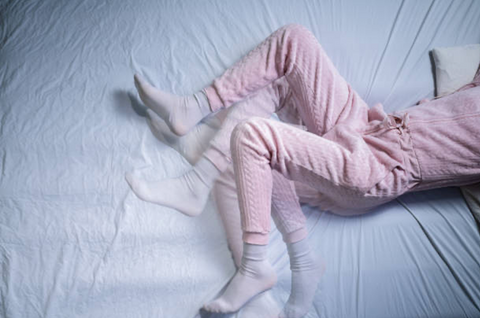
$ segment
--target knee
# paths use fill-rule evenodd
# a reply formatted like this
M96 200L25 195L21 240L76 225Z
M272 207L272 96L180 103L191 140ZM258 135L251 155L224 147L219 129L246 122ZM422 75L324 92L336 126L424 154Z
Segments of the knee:
M287 33L290 37L295 38L300 38L311 37L313 34L308 28L300 24L296 23L291 23L284 26L284 32Z
M242 140L246 140L254 138L261 133L261 127L266 119L258 117L252 117L237 124L232 132L231 139L232 144L235 143L241 142Z
M263 126L267 125L267 119L258 117L254 117L246 120L236 125L232 132L230 141L232 154L233 154L241 148L247 146L258 145L263 140L262 133L264 131Z

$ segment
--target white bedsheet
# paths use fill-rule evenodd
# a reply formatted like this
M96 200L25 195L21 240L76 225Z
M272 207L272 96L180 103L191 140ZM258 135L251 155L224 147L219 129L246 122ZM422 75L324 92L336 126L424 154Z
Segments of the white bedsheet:
M212 200L199 218L188 218L172 210L138 201L124 180L124 172L138 169L151 180L179 175L190 167L177 152L156 140L146 125L143 110L132 106L128 93L134 93L133 74L139 71L158 87L179 94L188 94L204 87L278 27L293 22L305 25L313 31L341 73L370 105L380 101L388 111L409 107L422 98L434 96L432 69L428 52L432 47L480 43L480 2L476 1L189 1L147 0L103 1L0 1L0 5L0 317L195 317L199 308L222 289L235 272L219 217ZM328 268L308 317L472 317L480 315L480 238L475 223L457 189L450 188L405 196L362 217L344 218L306 208L312 245L327 261ZM284 246L277 232L273 231L269 257L281 276L278 285L266 295L280 307L288 296L290 275Z

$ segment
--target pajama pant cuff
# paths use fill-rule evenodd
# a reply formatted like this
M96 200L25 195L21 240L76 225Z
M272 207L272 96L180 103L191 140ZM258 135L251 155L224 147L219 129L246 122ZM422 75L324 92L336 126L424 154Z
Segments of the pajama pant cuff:
M264 233L252 232L243 232L243 242L251 244L260 245L267 245L269 240L269 235Z
M219 171L224 172L232 162L231 158L222 153L221 151L211 146L204 152L204 156L214 164Z
M209 86L203 89L205 93L209 102L211 111L214 112L222 108L224 108L224 105L221 99L216 90L213 86Z
M301 228L296 230L290 233L287 233L283 235L283 239L285 243L294 243L302 240L308 236L308 232L306 228L304 227Z

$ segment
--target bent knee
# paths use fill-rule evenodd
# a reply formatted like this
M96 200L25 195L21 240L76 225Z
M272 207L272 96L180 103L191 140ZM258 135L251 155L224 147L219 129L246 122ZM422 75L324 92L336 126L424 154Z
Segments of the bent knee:
M289 34L289 36L297 38L301 38L307 36L312 36L313 34L308 28L300 24L296 23L292 23L288 24L283 27L285 32Z
M237 124L232 132L231 139L232 143L237 142L246 138L251 138L257 135L261 134L261 127L265 125L268 119L257 117L253 117L248 119Z
M232 132L230 140L231 146L231 150L234 151L244 146L250 145L251 147L253 144L257 145L264 144L264 134L269 129L265 129L269 126L269 120L264 118L258 117L252 117L236 125Z

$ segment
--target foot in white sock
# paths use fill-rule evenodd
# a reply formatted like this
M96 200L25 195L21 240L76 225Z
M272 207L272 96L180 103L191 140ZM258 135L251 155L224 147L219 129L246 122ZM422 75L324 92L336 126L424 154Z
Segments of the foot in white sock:
M172 133L167 124L151 109L147 109L147 121L150 128L155 137L177 151L192 165L194 165L209 146L210 141L217 132L221 125L221 121L215 116L209 117L206 122L202 122L197 125L187 134L180 137Z
M277 278L275 271L266 258L266 253L267 245L256 245L244 243L244 252L241 266L234 277L229 284L223 295L210 303L204 306L204 309L211 312L222 313L236 312L253 297L275 285Z
M173 208L188 216L195 216L200 214L203 210L207 202L209 193L214 182L221 172L216 168L216 166L203 156L190 171L178 178L164 180L157 182L148 182L140 179L130 173L126 173L126 179L131 188L138 197L143 200L149 202Z
M294 243L287 244L287 247L290 259L290 266L292 274L291 294L284 308L278 318L300 318L307 314L311 307L316 290L321 277L322 277L326 267L322 259L316 259L311 251L307 238Z
M238 314L240 317L255 318L278 318L280 310L279 306L273 296L271 291L265 291L254 298L243 306Z
M151 109L163 119L174 133L180 136L185 134L200 121L211 112L208 100L204 92L201 91L191 96L178 96L164 92L150 85L139 75L135 73L134 81L140 97L146 106Z

